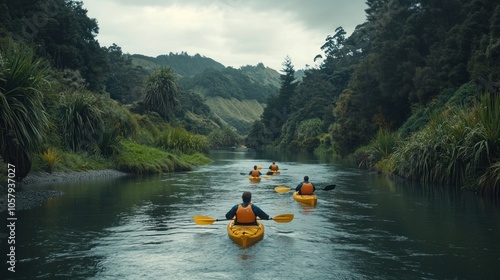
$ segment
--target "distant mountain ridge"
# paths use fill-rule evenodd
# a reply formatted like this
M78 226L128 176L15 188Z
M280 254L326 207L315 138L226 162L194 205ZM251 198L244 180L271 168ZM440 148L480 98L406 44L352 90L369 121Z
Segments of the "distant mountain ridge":
M213 113L223 124L232 126L241 134L247 134L254 121L259 119L269 97L278 93L281 83L280 74L275 70L265 66L261 62L254 66L249 65L236 69L232 67L226 67L222 64L210 58L197 54L190 56L185 51L178 54L170 53L166 55L160 55L156 57L150 57L138 54L130 55L131 60L133 65L140 66L148 71L152 72L161 67L170 67L179 77L179 84L182 89L189 91L201 97Z
M186 52L182 52L179 54L170 53L165 55L160 55L156 57L149 57L144 55L138 54L131 55L132 63L136 65L139 65L148 70L154 70L159 67L171 67L179 75L183 77L192 76L200 73L207 69L211 69L220 70L225 68L224 65L210 58L201 55L197 53L193 57Z

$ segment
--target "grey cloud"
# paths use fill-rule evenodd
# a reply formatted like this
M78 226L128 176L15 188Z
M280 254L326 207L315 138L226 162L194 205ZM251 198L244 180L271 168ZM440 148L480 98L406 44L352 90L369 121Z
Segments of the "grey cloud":
M251 8L257 11L264 11L269 10L276 11L280 11L293 14L296 20L308 28L317 29L332 35L334 31L338 26L342 26L347 30L352 30L359 24L363 23L366 18L360 11L364 11L367 7L365 0L299 0L274 1L266 0L216 0L212 1L200 0L144 0L140 1L134 0L111 0L118 4L138 6L167 7L173 5L204 6L215 5L222 9L231 9L241 7Z

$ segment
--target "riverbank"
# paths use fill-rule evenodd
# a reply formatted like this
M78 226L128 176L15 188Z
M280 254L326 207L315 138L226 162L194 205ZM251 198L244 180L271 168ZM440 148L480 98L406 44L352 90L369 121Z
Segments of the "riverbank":
M87 170L89 171L77 172L55 172L51 173L43 172L37 172L31 173L19 183L16 184L16 192L11 194L15 195L15 207L16 211L30 209L41 205L45 201L50 198L64 194L64 192L51 190L30 190L31 186L61 182L81 181L105 178L116 178L128 175L130 174L115 170ZM0 201L0 212L6 211L8 206L7 187L7 183L3 182L1 185L5 192Z

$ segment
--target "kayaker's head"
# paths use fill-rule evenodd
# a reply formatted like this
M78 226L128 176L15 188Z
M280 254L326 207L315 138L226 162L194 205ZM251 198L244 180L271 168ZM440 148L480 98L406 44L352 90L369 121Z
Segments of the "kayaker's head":
M244 193L243 191L242 198L243 202L245 203L249 203L251 200L251 192L247 191L245 191Z
M255 170L257 170L257 166L255 164L254 169Z
M304 181L309 181L309 177L308 176L304 176Z

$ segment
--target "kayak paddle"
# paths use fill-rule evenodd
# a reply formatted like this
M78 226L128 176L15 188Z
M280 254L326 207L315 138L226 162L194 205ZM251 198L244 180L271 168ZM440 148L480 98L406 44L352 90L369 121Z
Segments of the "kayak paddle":
M284 186L278 186L274 188L277 193L285 193L291 190L291 188ZM325 191L334 189L336 186L334 183L333 185L329 185L319 190L323 190Z
M230 220L232 219L217 219L207 216L193 216L194 220L196 224L201 225L210 225L217 221L221 221ZM294 217L294 214L281 214L271 218L269 219L273 220L278 223L287 223L292 221Z

